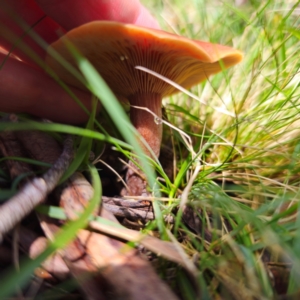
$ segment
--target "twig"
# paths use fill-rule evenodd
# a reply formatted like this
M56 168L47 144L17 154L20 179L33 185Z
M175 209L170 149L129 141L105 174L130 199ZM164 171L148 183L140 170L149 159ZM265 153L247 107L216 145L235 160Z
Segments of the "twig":
M111 212L116 216L120 217L124 217L132 219L154 220L154 216L153 212L143 211L144 210L134 209L130 208L122 207L115 205L107 204L103 203L104 208Z
M0 207L0 240L2 239L3 235L9 231L38 205L42 203L47 195L52 191L59 181L61 177L68 167L73 157L73 141L70 135L65 140L64 145L64 149L61 155L50 169L40 178L35 178L24 186L17 194Z
M102 196L103 203L103 207L107 210L114 214L115 216L127 218L137 221L138 220L143 219L144 221L153 220L155 219L154 213L151 211L151 207L142 203L142 201L127 200L120 198L113 198ZM164 218L165 222L170 223L174 223L174 218L170 215L166 215Z
M142 200L142 201L134 199L128 199L124 198L112 197L102 196L102 199L103 203L120 206L122 207L139 209L149 211L149 209L153 209L152 208L148 202ZM149 199L153 199L153 197L149 197Z

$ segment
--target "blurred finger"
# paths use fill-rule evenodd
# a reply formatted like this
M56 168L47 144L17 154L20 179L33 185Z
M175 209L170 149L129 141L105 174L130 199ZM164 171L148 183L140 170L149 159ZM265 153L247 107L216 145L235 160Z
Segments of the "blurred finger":
M45 13L58 23L68 30L94 20L110 20L119 22L137 24L141 26L146 26L156 28L160 28L157 22L151 15L141 4L138 0L84 0L86 1L78 0L36 0L36 1Z
M33 0L2 0L0 3L0 45L8 51L14 48L13 53L24 61L34 64L36 63L21 51L16 45L20 39L34 51L35 55L43 59L46 51L33 39L25 32L33 30L48 43L55 41L58 37L56 33L60 26L48 17L44 13Z
M5 112L24 113L29 113L36 116L49 119L53 121L68 123L83 123L88 119L88 115L63 88L41 71L40 71L10 57L5 63L0 72L0 89L1 111ZM91 110L91 95L73 88L72 90L85 106L89 110ZM6 57L0 53L0 59L1 61Z

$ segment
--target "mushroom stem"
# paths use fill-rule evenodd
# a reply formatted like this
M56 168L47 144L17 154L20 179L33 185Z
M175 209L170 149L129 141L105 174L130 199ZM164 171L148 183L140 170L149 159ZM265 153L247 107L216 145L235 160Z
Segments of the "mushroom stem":
M142 137L152 150L156 157L155 158L159 157L162 135L162 124L161 120L162 116L161 104L162 100L161 95L152 93L150 94L136 94L128 98L131 105L130 114L130 118L132 123L138 131ZM126 175L126 180L129 190L129 194L133 196L147 195L146 188L147 184L145 180L138 175L135 170L139 173L141 173L136 167L133 162L129 162L129 168ZM145 153L151 157L151 152L147 148L141 140L141 146ZM158 117L155 117L148 111L146 109L150 110ZM134 106L138 107L140 108L135 108Z

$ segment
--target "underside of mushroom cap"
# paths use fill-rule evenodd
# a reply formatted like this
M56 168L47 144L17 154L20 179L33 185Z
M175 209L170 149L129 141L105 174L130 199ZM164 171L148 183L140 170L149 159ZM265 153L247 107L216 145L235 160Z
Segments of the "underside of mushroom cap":
M76 66L76 63L66 44L65 38L70 42L92 63L115 94L121 98L127 98L138 93L152 93L159 94L163 97L178 92L177 89L162 80L135 68L137 66L145 67L162 75L187 89L206 79L210 75L221 71L240 62L243 56L241 52L229 47L189 39L165 32L132 25L106 21L95 21L81 26L72 30L51 45L65 60ZM86 89L75 77L50 55L46 56L46 64L54 70L61 79L71 85Z

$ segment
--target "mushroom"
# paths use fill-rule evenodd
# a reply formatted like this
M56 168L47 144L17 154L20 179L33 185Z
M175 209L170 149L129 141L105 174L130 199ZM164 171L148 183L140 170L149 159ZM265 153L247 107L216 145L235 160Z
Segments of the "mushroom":
M152 75L137 69L136 66L142 66L164 76L185 88L189 88L198 83L208 78L209 75L216 73L236 64L242 60L242 53L230 47L190 39L161 31L128 24L106 21L95 21L83 25L70 31L64 36L51 45L67 61L76 66L76 62L63 39L66 38L91 62L114 93L120 99L127 99L131 105L130 114L131 121L141 135L151 148L154 155L159 157L162 134L162 125L146 110L136 108L143 107L152 111L158 118L162 117L161 105L163 97L179 92L176 88ZM131 195L141 195L145 193L146 183L135 171L134 163L130 162L126 177L127 182ZM73 75L51 56L47 55L46 64L52 68L62 80L71 85L86 89ZM141 143L143 149L147 155L151 156L150 151Z

